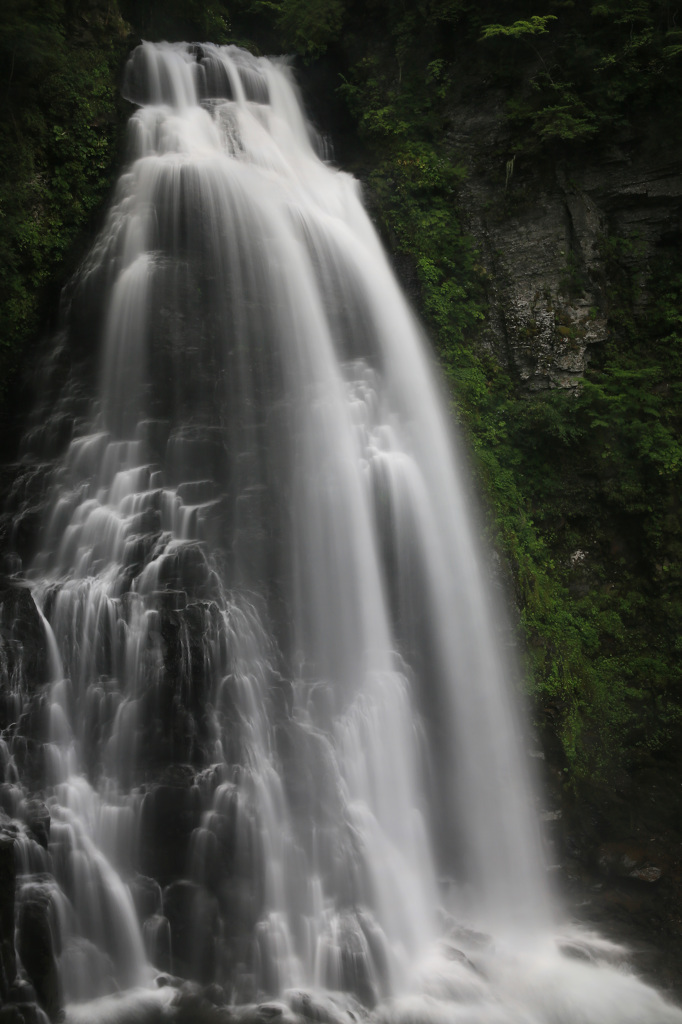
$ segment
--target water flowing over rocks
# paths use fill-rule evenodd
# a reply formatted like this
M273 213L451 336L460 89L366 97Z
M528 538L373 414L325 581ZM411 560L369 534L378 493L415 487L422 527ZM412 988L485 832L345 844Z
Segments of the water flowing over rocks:
M350 177L321 161L286 65L225 46L143 43L130 57L123 92L138 108L129 125L129 156L105 225L69 292L70 311L45 371L48 399L31 420L1 530L14 552L0 586L2 700L0 862L0 987L12 1021L125 1022L184 1021L461 1024L680 1024L682 1013L618 965L623 952L598 937L563 927L547 878L520 722L494 623L496 614L419 327L398 288ZM100 341L97 367L83 346L88 322Z
M0 833L0 992L3 1002L7 1000L16 974L16 962L14 938L15 890L16 880L16 872L13 835L3 829Z

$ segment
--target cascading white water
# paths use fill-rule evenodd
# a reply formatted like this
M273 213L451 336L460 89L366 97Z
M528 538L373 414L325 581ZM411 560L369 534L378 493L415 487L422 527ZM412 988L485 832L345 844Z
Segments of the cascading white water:
M45 762L52 826L50 849L24 870L50 872L60 940L59 966L67 1003L149 983L159 968L204 982L218 981L236 1003L278 996L295 987L349 991L384 1020L494 1024L680 1024L682 1014L637 980L608 965L614 949L594 938L576 938L583 960L561 954L511 686L447 424L420 332L362 206L357 181L319 159L286 66L233 48L143 43L128 62L124 92L139 108L130 121L130 157L107 222L74 288L74 304L96 296L103 309L100 395L87 432L75 437L59 469L42 552L34 563L34 592L50 638L52 683ZM94 1004L71 1019L107 1018Z

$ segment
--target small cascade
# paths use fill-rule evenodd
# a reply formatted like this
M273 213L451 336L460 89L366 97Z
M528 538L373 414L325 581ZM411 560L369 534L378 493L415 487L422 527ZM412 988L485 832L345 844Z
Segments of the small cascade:
M18 821L19 955L35 986L29 944L41 941L48 965L37 999L53 1019L65 1005L67 1022L173 1019L190 981L247 1021L249 1004L271 1002L262 1012L291 1020L412 1022L506 1024L681 1024L682 1014L618 966L619 951L593 936L573 936L570 959L546 875L515 699L449 429L421 331L390 270L353 178L330 165L304 117L288 67L229 46L142 43L128 61L123 92L137 108L129 124L129 156L105 225L71 288L69 322L83 330L84 309L100 327L99 383L89 411L74 420L71 440L52 474L49 507L27 591L45 654L30 694L17 663L3 668L3 808ZM39 424L30 440L54 446L58 431Z

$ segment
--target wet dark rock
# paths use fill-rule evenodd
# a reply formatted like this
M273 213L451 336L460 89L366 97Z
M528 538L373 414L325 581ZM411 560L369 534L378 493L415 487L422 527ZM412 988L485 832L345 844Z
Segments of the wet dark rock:
M182 983L182 979L171 975L166 972L163 972L156 976L154 980L157 987L161 988L166 987L179 987Z
M230 535L228 525L233 503L228 496L223 496L202 505L197 509L197 528L199 535L210 550L217 551L225 544L225 538Z
M140 866L143 874L154 877L163 887L186 873L188 848L190 836L199 823L200 806L189 784L179 785L160 784L153 787L145 795L142 806L140 828Z
M132 517L129 522L128 529L132 535L137 535L149 542L151 551L151 543L156 542L161 532L161 515L160 508L152 506ZM160 492L152 492L151 497L151 502L158 496L160 500Z
M16 961L14 940L15 894L16 874L14 845L15 841L14 835L4 829L0 829L0 1001L7 999L10 987L14 984L16 972Z
M342 801L336 785L335 772L331 753L321 734L308 728L285 714L277 732L278 752L287 768L285 779L288 799L294 812L305 816L312 811L320 821L332 827L342 818ZM275 699L281 699L285 713L290 699L286 691L288 685L284 682ZM311 798L307 774L311 770L316 780L312 808L308 805Z
M161 602L155 620L154 635L160 648L163 670L141 698L143 733L139 748L145 766L156 771L170 764L185 763L204 767L209 760L209 704L216 671L221 668L213 655L224 626L218 606L214 602L195 601L188 603L183 591L172 589L165 595L167 599Z
M52 1021L57 1020L62 1004L60 980L55 955L51 918L51 896L48 886L37 883L28 883L21 891L17 921L17 949L22 965L36 992L38 1002Z
M343 993L335 993L331 994L301 990L290 990L284 993L284 998L292 1011L307 1021L311 1021L317 1024L347 1024L368 1019L369 1015L367 1009L349 994Z
M160 884L153 877L138 875L129 882L129 886L138 917L142 921L151 916L159 913L161 908L162 896Z
M216 496L216 483L212 480L200 480L196 481L181 483L177 489L177 493L184 505L196 505L205 503L213 500Z
M203 547L200 543L188 543L175 545L163 558L160 573L160 581L163 586L172 589L183 590L200 599L215 595L216 582Z
M597 853L597 863L602 873L622 878L630 878L650 883L657 881L661 877L662 869L651 862L652 851L632 843L622 842L603 843Z
M567 942L559 945L560 952L569 958L585 962L594 962L594 958L590 951L584 944L577 942Z
M168 612L181 611L188 605L188 597L185 591L169 589L164 590L155 592L153 596L154 604L158 610L160 622L163 623L165 616Z
M48 1019L45 1014L35 1002L16 1002L16 1001L0 1008L0 1024L47 1024Z
M272 1001L251 1005L240 1006L235 1009L235 1016L239 1024L298 1024L300 1018L283 1002Z
M646 864L646 865L635 869L629 873L628 877L644 882L649 883L657 882L661 877L662 873L662 869L653 865Z
M27 460L6 468L6 472L11 476L11 484L4 492L3 514L0 518L0 541L4 550L18 555L23 565L29 564L36 551L41 529L45 521L49 503L48 499L54 466L52 462Z
M12 751L15 764L24 784L32 788L39 788L42 782L43 776L44 753L41 742L32 739L28 739L20 734L15 734L12 740ZM12 787L4 787L0 788L0 804L11 813L14 813L13 806ZM24 720L22 715L20 723Z
M155 462L162 463L170 429L170 424L168 420L154 420L148 419L139 423L137 429L137 436L143 445L148 457Z
M26 1024L24 1015L21 1013L16 1005L6 1005L4 1006L0 1006L0 1024Z
M172 1003L173 1020L181 1024L227 1024L235 1019L233 1008L228 1008L226 992L217 984L202 986L196 983L171 978L171 983L178 988L178 992Z
M14 551L6 551L2 556L2 561L0 564L0 573L4 576L15 576L21 573L22 569L22 561L20 556Z
M278 1020L286 1015L286 1008L278 1003L273 1002L260 1004L256 1009L258 1019L265 1021L271 1021Z
M451 961L461 963L477 973L479 973L477 968L463 951L449 943L444 943L444 952L445 958Z
M46 637L43 623L28 586L12 578L0 577L0 695L0 728L6 728L10 723L8 717L14 708L9 698L12 694L31 694L48 680L48 658Z
M209 983L214 977L216 962L216 942L219 923L217 902L201 887L185 879L171 883L164 891L163 898L164 913L170 923L173 972L194 981Z
M220 985L214 982L206 986L202 993L204 998L214 1006L226 1006L229 1000L228 995L224 988Z
M260 580L268 578L268 559L273 558L268 542L272 540L272 525L274 518L268 506L269 499L264 486L256 484L243 489L236 497L233 547L235 567L239 579L248 580Z
M228 460L223 430L216 427L184 427L174 432L168 440L166 457L171 483L184 483L209 479L219 482L225 481L228 468Z
M51 820L49 809L42 799L32 798L23 803L23 817L30 834L40 846L47 850L49 841Z
M449 937L451 941L447 944L448 948L457 949L450 944L453 942L461 943L471 949L485 949L489 948L493 940L491 935L468 928L457 923L453 923L449 930Z
M553 824L560 869L556 874L562 885L564 899L576 919L587 927L629 948L629 962L640 975L677 1001L682 997L682 912L682 758L679 751L644 762L635 772L614 774L608 783L583 782L576 793L567 787L554 747L546 743L547 762L543 763L545 790L563 810L562 818Z
M198 764L204 763L201 740L203 717L194 715L184 702L188 679L184 677L164 676L155 687L145 694L143 701L144 727L140 734L140 761L142 766L154 770L178 760Z
M38 791L44 783L45 765L45 751L44 746L49 734L49 704L47 691L44 689L21 700L21 711L17 719L13 719L16 729L12 738L12 752L16 766L22 781L30 791Z
M593 352L606 341L611 294L605 275L604 242L609 237L637 237L638 247L630 256L632 270L642 277L647 276L661 246L678 237L682 210L682 157L679 140L662 142L660 122L642 123L635 132L613 139L608 152L584 153L555 164L552 172L528 155L509 160L510 143L505 94L477 87L451 108L450 142L470 171L460 193L461 208L476 242L490 304L486 343L499 361L510 369L528 391L578 387ZM638 301L645 307L649 297L642 291Z
M156 780L160 785L176 787L184 789L191 787L195 784L196 778L196 771L191 765L180 763L173 763L166 766L156 774Z
M144 535L132 535L127 539L122 556L122 562L124 570L122 575L129 579L131 584L133 579L139 575L154 555L154 551L160 534L149 533Z
M178 1024L233 1024L238 1019L233 1009L226 1006L217 1006L200 991L189 991L183 988L173 1002L171 1020Z
M333 932L323 940L328 945L330 958L339 974L338 981L335 977L336 987L343 991L351 993L361 1004L370 1009L375 1007L382 995L382 976L387 966L385 952L372 927L373 922L368 914L353 913L349 911L339 915L335 923ZM328 986L332 979L325 979Z
M148 959L151 964L163 971L169 971L172 966L172 948L170 923L164 915L154 913L143 922L143 935Z
M18 1004L35 1003L37 998L35 989L29 982L17 979L10 989L8 995L8 1001Z

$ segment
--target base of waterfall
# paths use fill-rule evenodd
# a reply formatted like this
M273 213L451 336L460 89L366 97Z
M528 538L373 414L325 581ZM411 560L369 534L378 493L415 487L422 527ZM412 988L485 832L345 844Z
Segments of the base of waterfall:
M415 969L413 990L381 1002L371 1011L348 993L296 989L287 991L280 998L242 1005L231 1004L227 993L219 985L202 986L163 974L157 976L153 988L140 988L65 1007L64 1024L304 1024L546 1024L682 1024L682 1010L664 1000L661 995L628 971L626 950L595 935L573 929L557 937L502 943L472 932L469 939L456 946L450 941L439 944Z

